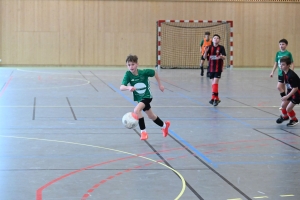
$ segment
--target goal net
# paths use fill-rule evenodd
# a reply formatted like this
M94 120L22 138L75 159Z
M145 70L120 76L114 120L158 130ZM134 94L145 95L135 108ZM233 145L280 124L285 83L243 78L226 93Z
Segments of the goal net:
M225 47L226 54L225 67L232 67L233 63L233 21L193 20L158 20L157 23L157 67L162 68L199 68L201 56L200 51L200 43L204 38L205 32L209 31L211 40L214 34L220 35L221 39L219 44Z

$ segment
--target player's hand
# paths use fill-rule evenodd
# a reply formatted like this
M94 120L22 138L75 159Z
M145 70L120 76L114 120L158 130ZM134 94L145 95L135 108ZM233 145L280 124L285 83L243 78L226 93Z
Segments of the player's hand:
M131 86L129 86L128 90L132 92L136 90L136 88Z
M273 73L271 73L270 75L271 79L273 77Z
M163 85L159 85L159 89L163 92L164 90L164 86Z
M288 97L286 96L284 96L280 99L283 101L287 101L288 99Z

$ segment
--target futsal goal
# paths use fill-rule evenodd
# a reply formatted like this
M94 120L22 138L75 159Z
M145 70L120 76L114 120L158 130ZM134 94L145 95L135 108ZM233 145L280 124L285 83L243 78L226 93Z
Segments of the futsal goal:
M211 40L214 34L220 35L221 39L219 44L224 46L226 51L225 67L233 67L233 21L217 20L158 20L157 23L157 68L199 68L200 60L201 56L200 51L200 43L204 38L205 32L209 31Z

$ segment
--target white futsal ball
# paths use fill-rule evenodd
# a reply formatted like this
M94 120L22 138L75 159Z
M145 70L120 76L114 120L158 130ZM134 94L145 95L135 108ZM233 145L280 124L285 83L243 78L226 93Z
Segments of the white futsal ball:
M138 117L135 113L131 112L129 112L125 114L122 118L122 122L126 128L131 129L135 128L138 124Z

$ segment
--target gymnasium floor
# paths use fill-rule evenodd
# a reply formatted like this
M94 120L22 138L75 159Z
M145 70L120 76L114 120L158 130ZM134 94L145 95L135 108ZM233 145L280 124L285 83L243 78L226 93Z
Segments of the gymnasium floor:
M280 96L276 88L277 78L269 78L271 69L225 69L220 82L219 94L222 102L216 108L210 105L211 88L209 78L199 76L200 70L169 70L161 69L159 73L163 84L166 88L163 93L158 89L155 78L151 78L151 87L154 97L152 104L153 111L162 119L171 121L170 136L163 139L160 128L146 118L146 124L149 138L146 142L139 139L139 131L124 128L120 119L126 112L133 111L134 104L131 92L120 92L119 87L127 66L119 68L66 68L0 67L0 74L0 149L0 200L97 200L101 199L118 200L170 200L175 199L192 200L196 199L217 200L269 199L282 200L300 200L300 124L294 127L287 127L285 122L279 125L275 122L279 115ZM300 117L299 106L295 110Z

